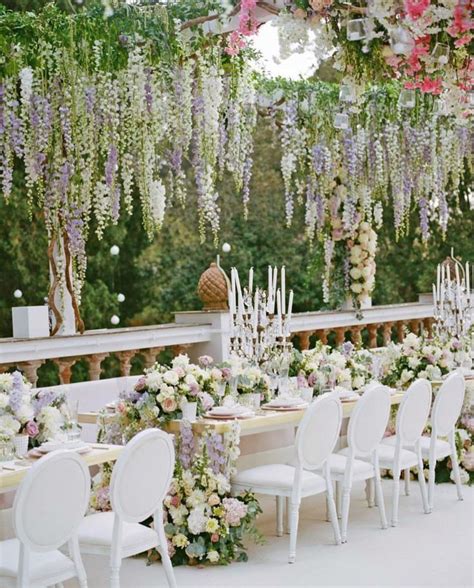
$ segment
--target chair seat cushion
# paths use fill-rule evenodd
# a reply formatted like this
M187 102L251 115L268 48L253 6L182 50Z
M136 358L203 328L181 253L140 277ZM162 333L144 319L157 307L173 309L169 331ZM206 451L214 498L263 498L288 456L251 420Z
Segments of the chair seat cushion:
M331 455L329 459L329 463L332 475L337 476L343 476L345 472L347 464L347 456L340 452ZM355 459L353 465L353 474L354 478L366 479L374 476L374 469L371 463L359 459Z
M449 443L441 439L436 439L435 450L436 459L441 459L451 454L451 448ZM420 440L420 444L423 458L428 459L431 440L432 437L422 436ZM396 445L396 436L394 435L384 439L381 443L388 445ZM408 450L414 451L414 447L407 447Z
M378 449L379 464L382 469L392 469L394 464L395 450L395 445L379 444ZM401 449L401 469L412 467L417 465L417 457L415 452L405 449ZM371 456L367 455L357 455L356 458L364 461L371 461ZM346 448L338 452L343 455L348 455L349 449Z
M262 493L268 493L272 494L278 491L289 493L293 487L295 469L293 466L284 464L271 464L248 469L240 472L233 478L232 485ZM326 491L326 486L325 479L321 476L305 470L302 471L302 493L306 495L320 493Z
M92 553L96 553L101 548L110 548L112 543L114 520L115 516L113 512L104 512L87 516L83 520L79 528L78 534L81 551ZM159 541L156 532L150 528L138 523L134 523L122 522L122 550L125 554L140 553L158 545Z
M29 581L29 585L52 585L51 577L60 577L63 579L71 578L76 575L75 566L71 559L57 550L46 552L30 552L30 561L29 568L30 572ZM0 542L0 587L5 588L8 586L16 586L16 579L18 572L20 545L19 539L11 539Z

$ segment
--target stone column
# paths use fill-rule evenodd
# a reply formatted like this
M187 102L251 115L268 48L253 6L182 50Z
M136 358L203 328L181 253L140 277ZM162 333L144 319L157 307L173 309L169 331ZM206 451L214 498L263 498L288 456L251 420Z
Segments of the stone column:
M26 377L31 384L35 387L37 383L38 377L37 372L40 367L46 360L31 360L22 362L17 365L25 373Z
M359 326L352 326L351 329L351 338L354 345L358 346L361 344L362 340L361 332L364 327L365 326L361 325Z
M318 331L317 330L316 334L319 340L325 345L327 344L328 340L327 335L328 337L328 331L325 329L323 329Z
M377 347L377 336L379 324L375 323L374 324L370 324L367 326L369 335L369 348L373 348Z
M310 338L313 332L309 331L303 331L305 332L300 332L296 333L298 336L301 350L308 350L310 346Z
M405 321L401 320L403 321L397 321L396 325L397 331L397 338L398 342L402 342L404 338L405 334Z
M144 365L145 369L149 369L149 368L153 367L156 362L157 355L165 348L163 347L155 347L139 351L144 357L145 361Z
M386 346L391 342L392 338L392 329L393 323L391 322L385 322L387 323L383 323L382 327L383 341L383 345Z
M59 370L59 376L60 384L71 384L72 368L78 359L79 358L74 357L67 357L63 358L53 359L54 363L58 366Z
M131 369L131 361L136 354L136 350L125 350L127 351L122 351L115 354L119 357L120 367L121 376L129 376Z
M191 344L183 343L185 344L180 344L172 346L172 349L175 356L187 353L187 350L192 347L192 344Z
M91 381L100 379L101 371L101 364L109 355L109 353L98 353L87 357L89 364L89 378Z
M345 340L345 328L341 327L336 329L335 328L336 338L336 346L339 346L343 344Z

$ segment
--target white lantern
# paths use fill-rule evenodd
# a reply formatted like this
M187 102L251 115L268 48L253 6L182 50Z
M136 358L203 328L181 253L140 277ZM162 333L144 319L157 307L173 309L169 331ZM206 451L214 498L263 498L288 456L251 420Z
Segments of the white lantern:
M334 122L333 123L335 128L343 130L345 130L349 128L349 116L345 113L337 113L334 118Z
M414 108L416 104L416 94L414 90L409 89L405 89L400 92L398 103L400 107L405 108Z
M16 289L13 294L13 296L17 299L18 299L22 298L23 294L21 290L20 289Z
M222 251L225 253L229 253L231 250L231 245L227 242L222 245Z
M125 301L125 295L123 293L119 293L117 296L117 301L121 303Z
M436 63L441 66L447 64L449 60L449 55L450 49L448 45L441 43L436 43L434 48L432 52L432 56Z
M111 324L116 326L117 325L119 324L120 320L120 319L117 315L113 315L110 320Z
M366 19L355 19L347 21L347 39L351 41L358 41L366 38Z
M120 248L116 245L112 245L110 249L110 254L113 256L118 256L120 252Z

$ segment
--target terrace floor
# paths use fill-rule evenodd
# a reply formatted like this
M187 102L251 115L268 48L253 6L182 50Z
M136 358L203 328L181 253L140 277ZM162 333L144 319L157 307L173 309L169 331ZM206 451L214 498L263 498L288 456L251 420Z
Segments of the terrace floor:
M464 487L464 502L457 501L455 485L445 484L436 487L435 510L431 515L423 515L418 485L412 481L411 496L400 496L400 522L398 527L382 531L379 526L378 510L367 508L362 482L353 485L348 544L337 547L333 544L331 524L325 521L325 503L323 495L306 499L302 502L296 564L287 564L288 536L275 537L274 501L263 496L261 501L264 513L259 520L259 527L267 539L265 546L249 544L249 561L224 567L219 566L202 568L178 567L175 571L178 587L217 587L228 588L320 586L388 586L419 587L423 586L456 588L474 586L474 488ZM159 563L147 567L144 558L133 558L123 561L121 573L121 588L146 588L167 585L164 573ZM89 588L106 588L108 584L108 562L99 556L84 556ZM391 491L390 481L384 481L385 500L388 508ZM77 586L73 580L64 584L68 588Z

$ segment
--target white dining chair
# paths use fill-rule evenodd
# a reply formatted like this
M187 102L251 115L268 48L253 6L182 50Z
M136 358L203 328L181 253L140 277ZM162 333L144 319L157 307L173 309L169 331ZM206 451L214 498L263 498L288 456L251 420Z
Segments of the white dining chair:
M336 395L328 394L317 399L307 409L298 428L295 440L295 465L281 464L273 464L255 467L238 472L232 481L232 491L236 493L247 490L261 494L290 498L290 528L289 563L294 563L296 554L296 545L300 503L302 498L327 492L329 508L336 544L340 544L341 540L329 466L327 460L333 451L339 436L342 419L342 406ZM323 476L314 472L321 469L324 471ZM282 510L280 506L279 519Z
M78 577L81 588L87 588L87 578L81 559L77 537L77 531L88 505L90 493L90 474L85 462L76 453L60 450L43 457L32 466L21 483L16 493L13 508L13 524L16 537L0 543L0 587L5 588L36 588L61 584L71 578ZM69 557L59 551L59 547L68 543Z
M364 480L373 481L380 515L381 527L386 530L387 525L378 458L378 448L385 432L390 413L390 392L388 388L379 384L367 389L357 403L350 418L347 435L348 446L337 453L331 455L328 461L330 466L332 479L338 484L342 484L342 518L341 537L343 543L347 541L347 533L351 491L353 481L360 481ZM355 458L361 455L367 456L370 462Z
M172 437L159 429L149 429L139 433L127 444L113 468L110 486L110 499L113 511L89 515L82 522L78 531L80 548L83 553L110 556L110 584L112 588L118 588L120 584L120 570L122 559L141 553L156 547L160 553L169 586L176 587L173 569L169 556L163 521L163 500L169 488L174 469L175 455ZM139 523L153 516L153 529Z
M460 415L464 401L465 389L465 381L463 375L458 372L454 372L449 375L436 394L431 413L431 436L422 436L420 442L422 458L429 461L429 473L428 496L429 508L431 512L434 506L435 470L437 461L450 456L459 500L463 500L462 489L455 439L455 427ZM394 443L392 439L388 438L384 443Z
M424 512L429 514L429 508L424 475L421 448L421 439L430 411L432 395L431 383L424 379L419 379L410 385L401 402L398 410L396 422L396 435L383 440L378 448L378 456L380 468L392 470L393 479L391 525L395 527L398 523L398 516L401 470L408 470L413 467L418 467L418 479ZM361 459L367 460L367 456L357 456Z

